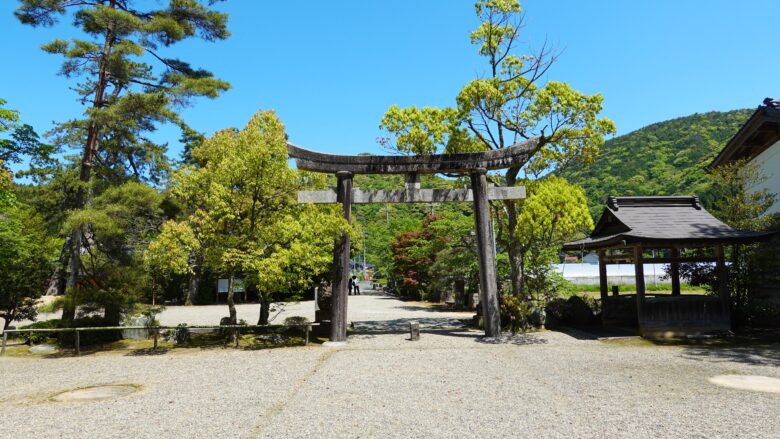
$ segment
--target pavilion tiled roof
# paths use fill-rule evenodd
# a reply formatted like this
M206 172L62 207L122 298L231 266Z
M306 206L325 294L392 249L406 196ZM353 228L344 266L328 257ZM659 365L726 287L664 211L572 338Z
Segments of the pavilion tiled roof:
M702 207L697 197L693 196L676 197L609 197L607 206L593 231L589 237L564 244L564 250L596 249L634 244L641 244L645 246L682 245L698 246L707 245L755 242L769 238L773 233L756 232L734 229L713 216Z

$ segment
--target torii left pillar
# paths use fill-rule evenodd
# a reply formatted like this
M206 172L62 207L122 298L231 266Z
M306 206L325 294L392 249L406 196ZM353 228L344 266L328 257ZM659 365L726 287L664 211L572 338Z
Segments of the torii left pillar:
M334 244L334 259L332 293L332 311L330 341L336 343L346 342L348 289L348 281L350 266L350 237L348 233L344 233ZM353 176L352 172L337 172L337 201L342 204L344 219L349 223L351 216Z

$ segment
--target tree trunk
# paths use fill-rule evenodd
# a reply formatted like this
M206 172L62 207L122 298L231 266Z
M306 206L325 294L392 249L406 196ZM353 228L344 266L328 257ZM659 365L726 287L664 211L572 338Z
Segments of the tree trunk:
M512 295L519 298L523 295L524 291L523 278L524 277L523 256L521 244L517 238L516 231L518 223L518 214L515 202L507 201L507 218L508 222L507 233L507 248L511 272L510 277L512 291ZM507 186L514 186L517 181L517 174L520 170L515 168L510 168L506 174Z
M226 300L229 310L230 325L237 325L237 312L235 307L234 294L234 272L231 271L229 277L227 298Z
M56 267L50 279L49 284L44 294L48 296L59 296L65 294L69 259L70 259L71 243L71 239L69 235L63 243Z
M523 254L520 247L521 245L516 235L517 219L517 212L513 204L508 210L508 240L507 247L511 272L510 275L512 294L516 297L522 297L524 290L523 280L524 280Z
M82 247L82 234L80 229L76 229L71 232L70 241L69 274L66 283L66 292L70 297L64 303L61 321L62 326L66 327L71 326L75 319L76 307L76 299L74 296L74 289L76 285L80 268L80 251Z
M91 171L94 154L96 150L99 127L93 118L89 124L86 142L84 148L80 165L79 178L81 183L78 188L75 203L75 210L81 209L87 204L91 190L87 189L91 178ZM108 61L114 38L113 24L111 22L106 31L101 57L97 82L92 107L96 109L102 107L104 94L108 84ZM76 285L79 276L81 264L80 255L84 237L80 226L71 232L70 271L66 285L66 291ZM72 323L75 315L75 301L69 305L67 303L63 309L62 323L66 326ZM112 0L110 4L111 9L116 7L116 1Z
M189 281L189 285L185 302L185 306L190 306L194 305L196 301L196 297L198 293L200 278L200 273L197 268L190 277Z
M230 325L237 325L237 312L235 307L234 296L234 273L235 272L231 271L229 276L227 297L226 301L229 308L229 313ZM231 332L231 343L237 343L238 337L237 330L234 328Z
M270 308L271 302L270 297L270 293L267 298L265 293L259 293L258 297L260 301L260 312L259 316L258 325L267 325L269 322Z
M106 325L111 326L119 326L121 319L121 306L117 303L111 302L105 306L104 317Z

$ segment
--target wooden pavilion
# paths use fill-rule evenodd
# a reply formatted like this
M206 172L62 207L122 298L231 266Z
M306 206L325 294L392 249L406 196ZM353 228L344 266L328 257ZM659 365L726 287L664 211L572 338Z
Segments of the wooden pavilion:
M731 326L727 263L724 254L724 245L756 242L768 238L772 234L734 229L715 218L701 206L697 196L682 197L609 197L608 204L590 236L584 239L567 243L563 250L574 251L594 250L598 252L602 318L604 325L627 325L638 326L641 335L647 337L674 337L688 334L729 330ZM714 263L718 288L715 295L680 295L680 264L689 262ZM620 294L615 287L610 295L608 290L607 264L633 263L635 267L636 294ZM670 264L672 294L647 294L645 284L644 263ZM687 254L689 249L705 249L693 255ZM650 251L654 256L648 257Z

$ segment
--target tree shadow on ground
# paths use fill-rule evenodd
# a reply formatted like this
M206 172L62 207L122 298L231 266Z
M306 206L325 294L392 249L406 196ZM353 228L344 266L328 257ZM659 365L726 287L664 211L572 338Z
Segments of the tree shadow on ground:
M563 333L579 340L597 340L606 338L623 337L639 337L637 328L607 327L599 325L589 325L585 326L559 326L550 329Z
M400 319L369 321L352 321L352 327L356 333L370 332L375 333L391 333L408 332L410 328L410 323L414 322L419 323L421 331L461 329L466 327L460 320L451 318L398 318Z
M419 323L421 334L433 334L451 337L468 338L482 344L524 345L547 344L548 340L540 333L529 333L507 334L497 338L486 338L483 333L470 328L460 320L448 318L402 318L393 320L373 321L359 321L353 322L353 330L349 337L358 340L372 339L381 334L409 334L409 323L414 322Z
M399 309L409 311L415 311L438 312L468 312L471 310L461 310L442 304L432 304L428 305L403 305L394 307L395 309Z
M124 355L126 356L154 356L167 354L170 349L166 347L159 347L155 350L154 348L150 348L136 349L129 352Z
M474 340L478 343L486 344L505 345L509 344L518 346L525 345L532 345L547 344L548 340L539 333L529 332L531 333L521 333L506 335L496 338L489 338L482 336Z
M752 365L780 367L780 344L774 344L770 345L740 346L689 346L684 349L682 356L686 358L700 361L717 362L737 362Z

